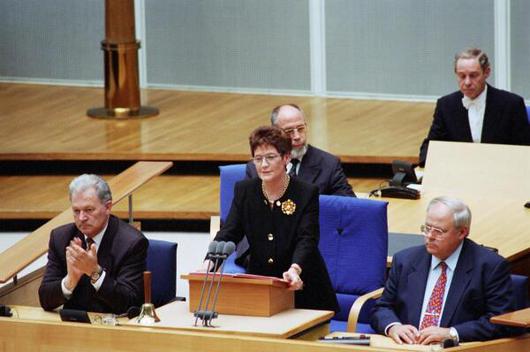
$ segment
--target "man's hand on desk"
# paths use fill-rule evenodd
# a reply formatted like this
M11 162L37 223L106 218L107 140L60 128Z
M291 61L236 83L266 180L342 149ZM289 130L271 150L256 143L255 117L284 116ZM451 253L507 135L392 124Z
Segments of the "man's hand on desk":
M388 331L388 336L392 338L396 343L401 344L405 343L408 344L415 344L419 336L419 332L415 326L409 325L396 324L390 327Z
M446 328L431 326L420 331L419 336L417 342L419 344L428 345L430 344L442 342L443 340L451 338L450 332L450 328Z
M451 337L449 328L434 327L434 326L418 331L417 328L411 325L404 325L398 324L392 326L388 331L388 336L392 338L396 343L401 344L405 343L408 344L417 344L428 345L441 342Z

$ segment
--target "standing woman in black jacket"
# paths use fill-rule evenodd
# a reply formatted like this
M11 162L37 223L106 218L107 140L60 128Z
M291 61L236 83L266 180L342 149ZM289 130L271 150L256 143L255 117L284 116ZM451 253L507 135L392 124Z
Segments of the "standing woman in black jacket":
M250 148L259 178L243 180L235 184L234 197L227 220L215 237L215 241L232 241L237 243L246 235L249 241L247 273L272 276L283 278L289 282L291 290L295 290L295 306L299 308L333 310L338 311L338 305L324 261L318 249L319 235L319 195L317 187L291 177L286 172L286 165L290 162L291 140L281 129L273 126L258 127L249 137Z

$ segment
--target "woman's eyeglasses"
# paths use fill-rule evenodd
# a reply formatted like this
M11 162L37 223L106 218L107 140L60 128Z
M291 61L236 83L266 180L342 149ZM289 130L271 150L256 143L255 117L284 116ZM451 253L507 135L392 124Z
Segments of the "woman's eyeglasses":
M268 155L260 156L256 156L252 158L253 162L257 165L260 165L264 162L262 161L267 161L268 164L271 164L276 158L280 157L280 154L266 154Z

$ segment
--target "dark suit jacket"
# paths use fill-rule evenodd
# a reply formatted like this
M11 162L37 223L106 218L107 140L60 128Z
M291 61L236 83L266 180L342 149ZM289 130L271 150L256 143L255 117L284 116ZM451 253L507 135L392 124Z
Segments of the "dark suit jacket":
M478 245L469 239L465 239L447 297L440 325L442 327L454 327L457 331L461 341L484 340L498 338L509 334L512 330L489 322L489 317L513 310L513 299L512 286L507 263L504 259L492 251ZM377 301L374 309L371 323L373 328L379 333L384 334L385 327L394 322L400 322L418 327L428 274L430 268L431 256L426 250L424 246L418 246L401 251L394 256L392 267L389 274L382 297Z
M283 212L280 206L275 206L271 211L262 192L260 179L254 178L236 183L234 197L229 214L225 223L217 234L215 241L231 241L238 243L246 233L250 247L248 251L249 255L248 268L249 273L269 276L282 277L283 272L287 271L292 263L298 263L302 269L301 278L304 283L304 289L295 293L295 304L298 308L338 310L338 305L325 264L318 249L319 237L319 196L317 187L292 178L284 196L278 201L283 202L290 200L295 203L295 212L290 215Z
M301 162L297 176L298 178L307 183L314 184L318 186L320 194L346 196L355 196L351 186L348 182L341 165L339 158L329 153L308 144L308 149ZM247 178L253 178L258 177L254 163L252 161L247 163L246 172Z
M39 289L39 297L41 306L46 310L52 310L64 304L64 308L77 309L98 312L124 313L130 306L140 306L143 302L143 271L145 271L148 242L141 232L115 217L111 215L107 228L97 253L99 265L105 270L106 275L102 284L97 293L91 284L88 275L82 276L70 299L66 300L61 290L61 282L67 273L65 250L74 237L78 237L84 242L84 237L73 223L62 226L52 230L49 243L48 258L45 274Z
M530 131L524 100L519 96L506 91L497 89L488 85L482 133L481 138L481 143L487 143L521 145L530 145ZM464 107L462 103L463 94L458 91L440 98L437 102L431 127L428 136L423 142L420 149L420 165L424 166L427 154L429 140L463 142L472 142L471 130L469 125L468 112Z

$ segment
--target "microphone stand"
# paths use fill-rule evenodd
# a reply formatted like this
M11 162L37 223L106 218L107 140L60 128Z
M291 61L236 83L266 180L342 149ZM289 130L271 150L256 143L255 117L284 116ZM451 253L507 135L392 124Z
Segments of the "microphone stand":
M215 310L222 279L223 278L225 263L226 258L233 253L236 247L233 242L218 242L223 244L223 247L221 251L219 251L220 247L218 244L216 258L215 267L217 273L217 268L219 260L222 260L219 271L219 277L215 291L211 310L208 310L208 304L210 300L210 293L209 291L205 312L204 310L203 326L208 327L213 327L212 322L213 319L218 317L218 314ZM215 273L212 277L212 285L215 280Z
M220 253L224 247L224 242L220 242L212 241L209 246L207 256L208 264L205 277L203 281L198 307L194 313L195 318L194 326L197 326L198 319L200 318L205 326L205 322L207 311L208 303L210 299L211 292L217 269L219 257L218 258L218 253ZM205 299L205 289L209 282L208 292L206 296L206 302ZM212 275L211 276L213 280L209 281L210 276L209 273L213 269ZM211 268L210 264L213 264L213 268ZM206 305L203 307L203 303Z

